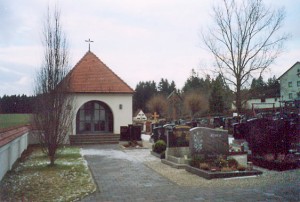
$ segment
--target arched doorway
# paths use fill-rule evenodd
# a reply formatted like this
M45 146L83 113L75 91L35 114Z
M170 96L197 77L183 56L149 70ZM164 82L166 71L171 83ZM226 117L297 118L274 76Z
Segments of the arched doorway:
M98 101L90 101L81 106L77 113L76 118L76 134L93 133L106 133L113 132L113 116L112 112L108 106L108 105L102 102Z

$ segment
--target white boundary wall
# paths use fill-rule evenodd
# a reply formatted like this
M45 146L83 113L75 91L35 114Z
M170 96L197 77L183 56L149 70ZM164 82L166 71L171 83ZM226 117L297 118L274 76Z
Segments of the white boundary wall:
M27 149L28 143L28 132L27 132L12 141L0 147L0 182L8 170L11 170L13 165L16 161L17 159L21 157L22 152Z

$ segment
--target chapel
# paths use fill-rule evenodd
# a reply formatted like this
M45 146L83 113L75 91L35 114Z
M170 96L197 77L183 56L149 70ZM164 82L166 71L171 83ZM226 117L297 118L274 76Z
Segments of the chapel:
M69 77L69 92L74 97L72 110L73 110L74 117L71 136L75 135L107 135L120 134L120 126L125 126L132 123L132 99L134 90L128 85L105 64L92 52L89 50L79 61L73 68L68 75Z

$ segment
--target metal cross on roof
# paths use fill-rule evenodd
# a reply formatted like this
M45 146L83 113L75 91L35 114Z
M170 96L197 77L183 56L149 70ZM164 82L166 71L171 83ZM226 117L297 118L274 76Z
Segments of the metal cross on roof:
M91 41L90 39L84 41L89 43L89 52L90 50L90 43L94 42L95 41Z

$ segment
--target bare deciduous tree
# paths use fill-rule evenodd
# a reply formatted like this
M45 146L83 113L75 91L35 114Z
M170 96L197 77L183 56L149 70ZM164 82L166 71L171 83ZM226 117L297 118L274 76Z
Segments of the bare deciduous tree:
M202 33L203 42L215 58L219 71L228 83L234 86L236 94L236 107L239 113L242 108L242 93L241 91L253 73L258 73L261 75L274 61L279 55L282 49L283 42L288 38L288 35L279 32L285 16L283 9L275 10L266 7L261 0L248 0L244 1L228 0L223 0L222 8L218 6L213 8L213 16L215 24L207 30L207 34Z
M66 37L63 32L60 21L60 13L56 7L52 15L50 11L49 7L46 19L44 23L43 36L42 40L44 48L44 54L43 63L37 74L35 82L35 90L36 100L34 118L34 124L37 130L37 137L38 137L43 150L48 156L50 161L50 165L54 165L56 158L57 149L64 143L71 126L73 117L71 108L72 104L72 99L68 94L68 80L66 77L68 70L67 66L68 62L68 51Z
M191 92L185 96L184 101L184 105L187 111L190 113L191 119L194 119L196 114L197 113L201 113L206 111L207 109L208 111L208 102L207 98L206 98L200 94L196 92Z
M157 112L161 117L164 116L167 110L168 103L167 102L166 98L162 95L156 95L154 96L148 101L146 105L149 111L155 113L153 112Z

